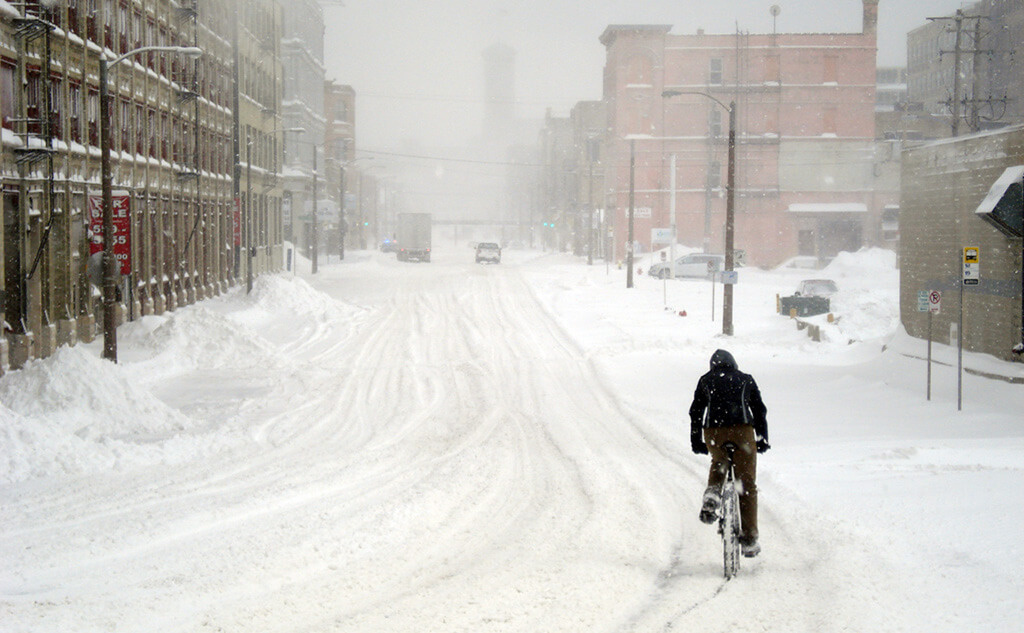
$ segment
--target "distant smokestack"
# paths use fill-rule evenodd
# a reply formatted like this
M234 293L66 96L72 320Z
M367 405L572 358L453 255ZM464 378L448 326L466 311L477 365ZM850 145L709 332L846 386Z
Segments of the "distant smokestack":
M879 0L863 0L863 23L862 32L866 35L877 35L878 13L878 8Z

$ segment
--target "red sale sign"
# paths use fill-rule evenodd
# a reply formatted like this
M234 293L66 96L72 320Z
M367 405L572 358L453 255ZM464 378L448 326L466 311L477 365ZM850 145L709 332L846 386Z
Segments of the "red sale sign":
M122 275L129 275L132 269L131 254L130 207L130 194L126 191L114 191L112 198L113 232L113 250L115 258L120 264L120 271ZM102 195L90 194L89 199L89 231L90 255L104 250Z

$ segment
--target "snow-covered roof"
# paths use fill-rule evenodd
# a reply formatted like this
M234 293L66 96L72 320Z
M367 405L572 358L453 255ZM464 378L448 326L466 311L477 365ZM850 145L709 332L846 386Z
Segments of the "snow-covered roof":
M991 222L1003 232L1013 236L1020 236L1022 232L1021 207L1020 202L1022 195L1019 186L1014 192L1010 190L1012 186L1022 183L1024 176L1024 164L1007 168L992 186L986 196L979 205L975 212L978 216ZM1004 202L998 210L999 202Z
M788 211L795 213L867 213L867 205L862 203L796 203L789 205Z
M975 213L982 214L991 213L1010 185L1020 181L1024 176L1024 165L1015 166L1007 168L999 178L994 183L986 196L978 207Z
M0 17L11 19L20 17L22 15L16 9L5 0L0 0Z

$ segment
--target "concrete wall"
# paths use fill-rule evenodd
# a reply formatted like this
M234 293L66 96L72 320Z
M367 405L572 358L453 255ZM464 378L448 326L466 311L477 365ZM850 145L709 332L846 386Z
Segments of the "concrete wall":
M959 319L962 248L972 246L980 247L981 280L979 286L964 286L964 349L990 354L1008 361L1016 357L1009 351L1020 339L1021 317L1021 240L1009 238L975 215L975 210L994 182L1007 167L1024 163L1024 126L1006 130L945 140L906 149L902 158L901 231L901 316L903 324L913 337L927 338L928 314L917 310L917 291L934 289L942 292L942 312L934 317L932 340L949 343L950 325Z

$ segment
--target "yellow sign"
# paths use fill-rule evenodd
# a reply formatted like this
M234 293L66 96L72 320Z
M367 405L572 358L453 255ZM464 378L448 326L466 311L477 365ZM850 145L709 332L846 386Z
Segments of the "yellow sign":
M965 264L979 264L979 247L964 247L963 252L963 260Z

